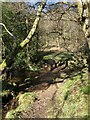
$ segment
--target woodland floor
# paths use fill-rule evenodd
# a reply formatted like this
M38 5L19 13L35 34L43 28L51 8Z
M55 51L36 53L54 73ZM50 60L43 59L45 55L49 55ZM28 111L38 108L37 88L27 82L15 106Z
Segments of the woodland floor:
M59 68L57 68L52 71L45 72L47 71L45 71L41 73L37 76L36 74L36 77L38 77L38 85L36 82L36 85L28 87L27 89L26 87L26 92L36 92L38 97L33 104L31 108L30 106L30 110L25 112L22 112L20 116L23 118L45 118L47 117L47 113L48 105L51 104L51 103L53 100L56 93L58 87L62 86L64 84L62 78L61 81L54 83L54 79L60 76L59 72L57 72L61 69ZM10 110L14 108L14 109L16 108L18 104L16 100L15 101L15 97L13 100L9 101L9 103L8 103L4 106L2 107L4 107L3 112L3 117L5 117L5 116L9 109ZM22 93L21 91L25 88L24 87L20 87L22 88L19 92L18 90L18 94ZM17 88L19 89L21 88Z
M60 69L62 68L57 67L59 68L57 68L52 71L45 72L47 71L45 71L38 74L33 77L37 78L38 82L34 81L36 82L36 86L34 83L31 87L30 85L26 87L23 87L23 85L21 85L21 90L19 87L20 91L18 91L18 94L22 94L24 92L35 92L37 95L38 96L34 102L30 107L29 109L20 113L20 118L47 118L48 116L48 111L50 108L50 106L54 104L54 100L55 96L57 93L58 87L60 90L64 84L64 79L60 78L61 76L60 77L60 72L63 72L63 70ZM4 107L3 105L3 118L4 118L6 114L9 110L14 109L18 106L17 100L15 100L15 98L8 102ZM67 67L64 71L68 71L68 69ZM57 81L53 81L57 79L58 79L60 80ZM58 109L57 107L57 113L58 111L59 107ZM70 74L70 71L69 72ZM59 97L59 94L58 95Z

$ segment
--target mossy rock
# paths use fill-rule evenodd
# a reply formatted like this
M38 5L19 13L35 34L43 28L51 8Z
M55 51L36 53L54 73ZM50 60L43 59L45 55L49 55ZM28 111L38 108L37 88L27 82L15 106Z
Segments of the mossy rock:
M19 105L23 104L21 105L28 104L32 104L36 97L36 95L37 94L28 92L20 95L19 96L19 101L18 99Z
M19 105L15 110L11 110L7 113L5 118L16 118L14 119L19 118L20 118L20 113L23 111L25 111L29 109L35 100L37 96L35 92L34 93L32 92L26 92L26 93L18 95L17 97Z
M6 114L6 118L11 118L11 119L15 118L15 119L19 118L17 112L15 110L11 110Z
M58 88L57 93L54 99L54 105L53 103L51 107L48 107L50 108L52 107L52 109L47 110L49 111L48 114L48 118L74 118L78 117L79 118L84 118L84 116L88 116L88 97L87 93L90 93L90 86L88 89L88 86L84 86L87 84L87 79L85 79L84 80L82 83L81 80L82 79L84 78L81 78L81 73L80 75L79 73L74 76L74 77L65 79L65 81L63 85ZM86 72L85 74L83 73L82 72L82 77L84 77L85 78ZM84 87L81 87L82 86Z

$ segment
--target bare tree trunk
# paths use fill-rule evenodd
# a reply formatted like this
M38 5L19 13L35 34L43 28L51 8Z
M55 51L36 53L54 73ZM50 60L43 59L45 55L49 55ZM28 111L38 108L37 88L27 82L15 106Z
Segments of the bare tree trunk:
M79 7L79 11L82 23L83 23L83 30L85 35L85 39L87 50L87 57L88 71L88 89L90 89L90 48L88 39L90 38L90 4L89 0L81 0L78 9ZM90 99L90 95L88 95L88 117L90 114L90 101L89 103Z
M89 34L90 30L89 31L90 27L90 5L89 0L80 0L78 3L78 9L80 16L80 18L82 25L85 37L85 39L86 51L87 57L88 71L88 80L90 80L90 47L88 41L88 40L90 37L90 32Z

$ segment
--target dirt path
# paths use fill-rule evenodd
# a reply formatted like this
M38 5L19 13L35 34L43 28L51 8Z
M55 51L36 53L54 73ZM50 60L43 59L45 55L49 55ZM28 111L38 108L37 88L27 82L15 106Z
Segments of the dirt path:
M62 86L63 84L63 79L61 79L60 74L60 68L57 68L52 71L42 71L34 76L35 79L31 81L26 81L28 82L24 84L20 84L19 89L15 89L18 96L19 92L20 94L26 92L36 92L37 96L36 100L35 101L32 105L28 106L28 112L27 110L20 113L20 118L47 118L48 114L48 110L50 107L54 102L54 98L56 94L58 87ZM15 103L13 99L8 103L10 104L6 104L6 106L4 110L3 109L3 114L5 118L7 112L11 110L16 108L18 103L16 99L16 101ZM60 81L56 81L57 78Z
M32 105L28 106L28 112L27 110L20 113L20 118L48 118L49 115L48 114L50 110L50 108L54 105L55 101L54 97L59 96L60 96L60 94L58 95L58 91L57 93L58 88L59 88L63 89L62 88L65 82L63 75L66 75L62 73L67 73L68 76L68 74L72 71L74 70L72 69L67 68L63 70L62 71L61 66L59 69L59 67L57 68L52 71L44 71L44 72L42 71L34 76L35 79L29 82L28 80L24 87L23 83L22 85L21 83L19 87L20 89L21 90L17 91L18 93L23 92L23 93L26 92L36 92L37 96L37 97L35 101ZM57 109L58 111L58 104L55 108L55 109L58 113ZM5 116L6 114L6 112L11 109L7 109L5 112ZM12 103L10 108L12 107L13 102L10 103ZM78 69L79 71L79 68ZM75 70L74 71L75 73ZM61 107L62 109L62 106Z
M48 105L51 100L52 102L52 99L57 89L55 85L51 85L47 90L37 92L38 96L38 100L36 100L32 106L31 108L30 106L30 110L25 113L24 111L21 116L23 118L47 118L47 105Z
M53 100L58 88L59 87L64 83L62 82L60 83L51 84L48 88L44 90L36 91L38 96L38 98L34 103L32 106L32 107L29 108L29 111L25 111L27 112L24 111L21 115L21 118L47 118L48 110L48 105L52 104ZM50 73L46 74L48 75L41 76L41 81L44 80L45 81L52 80L54 74L54 76L56 75L52 72Z

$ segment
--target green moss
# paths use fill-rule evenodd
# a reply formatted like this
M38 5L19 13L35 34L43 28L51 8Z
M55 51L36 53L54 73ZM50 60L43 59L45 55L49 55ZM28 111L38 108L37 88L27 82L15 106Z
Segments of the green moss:
M81 86L81 90L84 94L88 94L89 96L90 92L90 86L83 86L82 88Z
M66 89L67 88L70 88L74 83L74 81L72 80L68 80L65 84Z
M64 52L60 52L58 53L54 53L47 55L46 55L42 58L45 60L52 59L56 61L56 62L61 61L73 60L74 55L71 53Z
M72 78L75 80L80 80L82 76L80 75L82 74L79 74L74 77Z
M10 92L9 90L2 90L4 91L0 91L0 96L4 97L8 97L8 96Z
M36 97L36 93L31 92L27 92L27 93L22 94L18 96L17 95L19 105L15 110L11 110L7 113L5 118L20 118L20 115L19 114L23 111L29 110L27 109L30 108L34 101Z
M54 57L51 55L47 55L49 56L44 56L43 59L44 60L52 59Z
M66 100L68 98L70 91L68 90L66 90L64 96L64 100Z
M0 69L1 71L7 66L6 61L7 60L3 60L3 61L0 65Z
M6 114L6 118L18 118L17 112L15 110L11 110Z
M76 116L77 118L77 116L81 118L82 116L83 118L83 116L88 114L88 105L87 101L83 95L78 89L78 86L76 91L75 89L75 94L73 88L71 92L70 91L69 93L70 89L69 90L65 89L64 92L62 92L59 98L59 100L58 101L56 97L56 102L58 102L58 107L61 108L61 112L59 109L59 113L57 117L58 118L72 118ZM63 93L65 98L65 94L67 98L68 96L68 99L63 100L63 103L62 101L63 104L59 104L60 101L61 103L61 98L60 97L64 96L63 95Z
M52 103L52 109L49 109L48 117L51 118L75 118L73 117L83 118L83 117L88 115L88 95L83 93L88 93L86 92L90 91L90 88L84 86L87 85L88 81L87 83L87 79L85 79L86 73L82 73L82 77L80 73L79 73L73 77L71 78L73 79L67 78L69 79L65 79L65 83L61 86L60 87L59 89L58 87L57 93L55 97L55 101L54 104L55 102L54 106ZM84 79L82 83L81 80L81 79Z
M28 92L23 94L22 94L18 96L18 99L19 105L23 105L26 104L24 105L31 104L32 104L36 97L36 93L34 92Z

